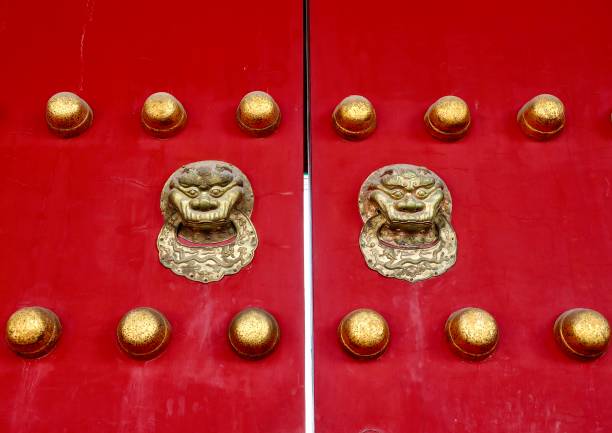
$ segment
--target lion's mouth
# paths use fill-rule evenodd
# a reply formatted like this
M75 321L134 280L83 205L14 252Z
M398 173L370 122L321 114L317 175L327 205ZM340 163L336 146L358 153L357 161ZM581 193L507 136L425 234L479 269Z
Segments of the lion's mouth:
M231 220L225 220L212 224L211 223L199 224L194 225L185 223L179 225L177 229L177 238L184 246L193 247L210 247L221 246L233 243L236 240L237 230L234 224Z
M195 230L207 231L216 230L224 227L231 223L230 219L223 218L210 221L199 221L185 220L183 224Z
M404 243L400 243L396 238L392 241L384 239L378 238L379 243L384 246L391 248L394 248L406 250L416 250L427 249L431 248L439 243L439 238L428 242L414 244L408 242Z
M421 222L411 223L407 228L407 224L404 220L399 226L394 226L388 222L382 224L379 228L377 234L377 238L382 245L393 248L408 249L423 249L430 248L438 243L439 239L439 231L437 225L430 222Z
M218 247L233 244L236 239L235 235L229 238L220 241L212 242L195 242L191 240L185 238L179 234L177 237L179 244L189 247Z
M389 220L389 226L394 229L409 231L413 232L416 231L428 230L433 226L433 222L429 220L425 221L413 220L415 221L407 220Z

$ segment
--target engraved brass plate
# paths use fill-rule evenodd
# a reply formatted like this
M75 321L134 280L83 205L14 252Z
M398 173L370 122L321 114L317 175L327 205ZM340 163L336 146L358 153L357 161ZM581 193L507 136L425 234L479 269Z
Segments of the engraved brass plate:
M239 169L228 163L220 161L201 161L185 165L171 175L165 184L161 196L161 210L165 221L158 237L157 244L161 263L175 273L195 281L206 283L220 280L226 275L235 274L252 261L258 242L257 234L250 218L254 202L253 191L247 178Z
M383 167L370 174L363 184L359 194L359 208L364 224L360 237L360 247L369 267L385 276L415 282L440 275L448 270L455 263L457 251L457 242L455 233L450 223L452 206L451 196L444 182L434 173L426 168L405 164L396 164Z

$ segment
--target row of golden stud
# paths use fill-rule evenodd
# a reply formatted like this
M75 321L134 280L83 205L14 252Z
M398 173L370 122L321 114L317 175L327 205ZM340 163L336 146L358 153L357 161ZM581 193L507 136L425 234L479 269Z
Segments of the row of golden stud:
M93 119L93 111L87 102L77 95L70 92L59 92L48 100L46 108L46 119L48 127L54 134L64 138L74 137L82 133L92 125ZM153 136L160 138L168 138L174 136L184 128L187 122L187 112L179 100L169 93L163 92L158 92L149 96L144 102L141 112L141 124L146 131ZM254 137L263 137L271 134L278 128L281 118L280 108L271 95L262 91L254 91L246 94L239 103L236 112L236 121L241 130Z
M606 352L610 339L610 326L605 317L595 310L583 308L576 308L565 311L556 319L553 330L556 341L567 354L581 360L590 360L598 358ZM6 340L12 351L25 358L39 358L51 352L59 340L62 330L58 316L49 309L37 306L21 308L11 315L6 324ZM469 307L452 312L446 323L445 332L451 349L462 358L475 361L485 359L496 350L499 340L499 329L495 318L484 309ZM131 310L123 316L117 327L117 341L120 348L127 354L135 359L148 360L156 357L166 348L170 340L172 329L170 323L161 312L149 307L140 307ZM250 307L239 312L231 321L228 328L228 340L235 352L246 359L259 359L271 353L277 345L280 338L280 329L277 321L269 312L260 308ZM359 359L374 359L383 354L387 348L390 340L389 326L383 316L374 310L362 308L351 312L342 319L338 327L338 337L343 348L350 354Z
M519 111L517 115L517 122L521 130L529 137L539 140L546 140L557 136L565 126L565 109L561 99L549 94L541 94L528 101ZM441 98L434 102L426 111L424 117L425 128L434 138L444 141L455 141L465 136L469 131L471 124L471 115L467 103L462 99L456 96L449 95ZM333 124L337 133L344 138L351 140L359 140L367 138L375 131L377 124L376 112L371 102L365 97L358 95L351 95L342 100L336 107L332 115Z
M575 308L566 311L557 317L553 329L554 336L558 344L565 353L579 360L594 360L606 352L610 339L610 326L605 317L595 310L583 308ZM453 312L446 321L445 331L448 342L452 350L462 358L473 361L483 360L493 354L499 343L499 327L494 317L482 308L468 307ZM362 308L352 311L341 320L338 329L338 335L341 346L351 355L359 359L370 359L377 358L385 352L390 340L389 326L382 315L371 309Z
M62 334L62 325L57 315L51 310L38 306L20 308L11 315L6 324L6 340L11 350L24 358L39 358L49 353L54 349ZM138 307L127 312L119 321L116 332L118 347L134 359L148 360L158 357L169 344L172 332L172 325L161 312L149 307ZM274 316L262 308L250 307L241 311L233 318L228 327L228 339L234 351L240 356L246 359L259 359L272 352L278 344L280 337L279 326Z
M565 109L562 101L553 95L543 94L530 99L518 112L517 121L522 131L529 137L540 140L550 139L558 135L565 127ZM90 106L76 94L69 92L61 92L52 96L47 103L46 118L49 129L59 136L67 138L79 135L90 127L93 121L93 112ZM424 123L427 130L433 137L445 141L458 140L467 134L471 125L471 117L469 107L464 100L456 96L449 95L439 99L428 108L424 117ZM158 92L151 95L145 100L141 112L141 122L144 129L152 135L159 138L168 138L178 133L186 126L187 114L182 104L171 94L164 92ZM281 118L280 108L271 95L261 91L253 91L243 97L236 110L236 121L241 130L253 136L262 137L272 134L279 126ZM377 123L375 108L368 99L359 95L351 95L341 101L334 110L332 116L334 127L338 134L347 139L356 140L367 138L375 131Z

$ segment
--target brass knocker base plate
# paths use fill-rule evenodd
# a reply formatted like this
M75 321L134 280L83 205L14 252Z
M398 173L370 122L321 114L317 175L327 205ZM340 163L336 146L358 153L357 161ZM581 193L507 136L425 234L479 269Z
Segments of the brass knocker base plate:
M257 233L250 219L254 201L252 188L246 176L236 167L228 163L220 161L201 161L185 165L170 176L162 191L160 206L164 219L164 224L158 236L157 243L160 262L175 273L192 280L207 283L217 281L226 275L235 274L251 262L258 244Z
M407 164L396 164L383 167L370 174L361 187L359 198L359 208L364 224L360 236L360 247L368 266L384 276L415 282L441 275L455 264L457 252L457 242L456 235L450 223L452 203L450 194L444 182L434 173L426 168Z

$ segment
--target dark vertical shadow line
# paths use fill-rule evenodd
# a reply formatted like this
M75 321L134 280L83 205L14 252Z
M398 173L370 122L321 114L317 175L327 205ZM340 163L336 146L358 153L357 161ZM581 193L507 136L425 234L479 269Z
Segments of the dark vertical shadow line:
M303 117L304 125L303 129L304 149L304 173L310 173L311 165L311 144L310 115L311 111L310 96L310 50L309 37L310 33L309 6L309 0L303 0L303 83L304 113Z

